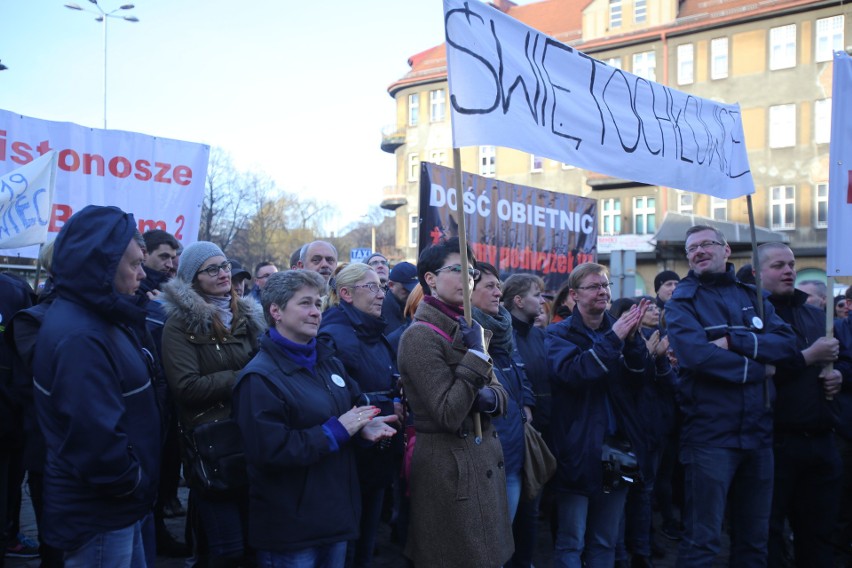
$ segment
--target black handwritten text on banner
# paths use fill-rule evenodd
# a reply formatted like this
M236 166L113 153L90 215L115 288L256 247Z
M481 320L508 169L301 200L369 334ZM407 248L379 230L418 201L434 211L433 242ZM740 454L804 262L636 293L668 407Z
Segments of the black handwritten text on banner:
M694 191L728 199L755 192L749 168L739 107L696 97L617 69L544 35L484 3L460 0L444 0L448 69L454 147L485 145L509 147L624 179Z

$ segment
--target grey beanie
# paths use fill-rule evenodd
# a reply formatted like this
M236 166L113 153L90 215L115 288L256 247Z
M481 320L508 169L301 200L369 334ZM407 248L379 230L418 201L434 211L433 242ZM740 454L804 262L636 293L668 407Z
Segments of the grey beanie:
M225 257L225 255L217 245L208 241L198 241L186 247L180 256L179 264L177 272L178 277L189 283L193 282L196 274L207 260L215 256L220 256Z

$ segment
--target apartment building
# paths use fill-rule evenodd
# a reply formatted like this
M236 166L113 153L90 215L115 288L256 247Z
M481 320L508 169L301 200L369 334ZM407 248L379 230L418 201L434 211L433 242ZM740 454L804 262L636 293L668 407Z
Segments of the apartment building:
M502 0L491 6L595 58L635 74L697 96L741 105L747 150L756 190L753 200L755 223L787 238L798 259L801 279L824 278L833 50L849 50L851 4L837 0L546 0L521 6ZM638 251L637 289L653 292L653 276L664 267L686 273L681 240L653 239L665 222L675 226L673 213L698 216L725 223L729 233L739 231L743 244L735 247L738 265L748 261L746 198L727 201L701 194L617 179L509 148L484 146L461 149L463 170L521 184L598 199L600 261L607 262L610 250L628 248ZM383 131L381 149L396 155L396 182L385 189L383 207L396 211L397 243L412 258L416 256L419 162L424 161L453 166L445 47L442 43L409 58L410 71L387 89L396 102L396 123Z

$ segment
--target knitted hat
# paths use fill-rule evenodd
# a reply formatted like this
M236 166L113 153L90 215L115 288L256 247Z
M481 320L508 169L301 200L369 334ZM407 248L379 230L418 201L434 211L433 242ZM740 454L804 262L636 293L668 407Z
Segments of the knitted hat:
M655 293L659 291L660 288L665 282L673 280L678 282L681 280L679 276L676 272L670 270L666 270L661 272L655 277L654 281L654 285Z
M181 255L177 275L186 282L191 283L203 264L209 259L215 256L220 256L225 257L225 255L219 247L212 242L204 241L198 241L185 248Z

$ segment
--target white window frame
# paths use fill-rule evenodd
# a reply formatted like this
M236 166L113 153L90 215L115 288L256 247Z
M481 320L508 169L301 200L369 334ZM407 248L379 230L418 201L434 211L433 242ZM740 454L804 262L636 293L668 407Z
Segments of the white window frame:
M831 137L831 113L832 99L829 98L815 101L814 108L814 140L816 144L829 144Z
M795 23L770 29L770 59L769 66L770 70L777 70L791 68L795 67L797 55L796 51L797 41L797 27Z
M729 72L729 39L726 37L712 39L710 47L711 55L711 80L727 79Z
M544 158L541 156L539 156L532 154L530 156L530 169L531 173L539 173L543 171Z
M413 93L408 95L408 126L411 127L417 126L419 122L419 111L420 93Z
M654 196L639 196L633 198L633 228L635 234L654 234L656 231L656 200ZM652 219L653 228L649 230L649 219ZM639 231L639 222L640 218L642 222L642 232Z
M601 215L600 230L602 235L617 235L621 233L621 202L620 198L599 199L599 204Z
M791 185L770 187L769 198L770 229L774 230L794 230L796 226L795 221L795 186Z
M633 63L632 70L633 74L651 81L656 81L656 75L655 71L656 67L655 54L654 50L642 52L633 54L632 59Z
M717 221L727 221L728 215L728 200L712 196L710 196L710 218Z
M769 107L769 148L777 148L794 147L796 144L796 105L794 104L775 105Z
M828 214L828 182L822 182L816 184L814 191L815 204L814 227L817 228L827 228L828 224L827 218ZM824 212L821 216L821 208Z
M609 29L621 27L623 20L623 15L622 0L609 0Z
M430 150L430 162L439 165L446 165L446 150Z
M833 51L844 51L844 28L845 24L844 15L838 15L816 20L815 49L815 58L816 62L833 61Z
M496 146L479 146L479 175L487 177L494 177L496 174Z
M678 213L683 214L693 214L694 210L695 196L692 192L678 191L677 194Z
M677 75L678 85L685 85L694 83L694 46L691 42L687 44L682 44L677 46Z
M647 0L634 0L634 23L644 23L647 19Z
M445 120L446 114L446 98L444 89L430 90L430 122L440 122Z
M418 153L410 153L407 157L407 164L408 182L414 182L418 181L419 177L419 157Z
M409 247L418 247L419 229L419 216L415 214L409 214Z
M622 58L619 56L613 57L605 59L604 62L612 67L619 69L622 69Z

